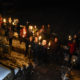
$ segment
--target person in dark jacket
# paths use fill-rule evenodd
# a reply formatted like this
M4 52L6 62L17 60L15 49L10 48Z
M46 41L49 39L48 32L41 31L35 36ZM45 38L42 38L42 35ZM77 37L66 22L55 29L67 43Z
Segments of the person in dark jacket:
M76 49L80 50L79 49L79 40L78 35L75 34L74 37L73 37L76 43Z
M11 28L10 26L8 35L9 41L9 45L12 46L12 42L13 36L13 32Z
M71 60L72 56L75 52L76 48L76 44L75 40L71 40L73 41L68 42L69 50L69 64L71 64Z
M34 44L33 41L33 37L31 35L29 38L28 47L27 44L26 45L27 47L26 48L27 50L25 51L29 51L27 53L29 60L32 59L33 59L33 48ZM27 48L28 48L29 49L27 49Z
M25 49L25 54L23 55L27 56L28 52L28 49L29 41L30 40L26 39L25 43L26 51Z

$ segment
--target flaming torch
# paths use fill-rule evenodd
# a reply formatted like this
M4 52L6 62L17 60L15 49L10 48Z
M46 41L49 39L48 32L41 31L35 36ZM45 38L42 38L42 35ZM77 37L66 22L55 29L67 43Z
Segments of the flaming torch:
M50 40L48 44L48 49L50 49L51 44Z
M3 18L3 22L5 26L7 22L6 18Z
M41 34L38 38L39 42L39 45L41 45L41 42L40 42L42 38Z
M23 37L22 35L23 38L26 37L27 32L25 26L23 29Z

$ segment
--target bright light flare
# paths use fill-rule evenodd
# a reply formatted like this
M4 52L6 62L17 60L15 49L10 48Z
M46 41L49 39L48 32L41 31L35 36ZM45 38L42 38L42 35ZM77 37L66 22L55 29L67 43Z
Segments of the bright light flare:
M19 19L14 19L12 24L15 25L17 25L19 21Z
M6 18L3 18L3 23L6 23L7 22Z
M51 42L50 43L49 41L48 46L51 46Z
M25 26L23 29L23 39L25 37L27 32Z
M39 42L42 38L42 36L39 36L38 40L39 38Z
M29 30L32 30L33 28L33 26L29 26Z

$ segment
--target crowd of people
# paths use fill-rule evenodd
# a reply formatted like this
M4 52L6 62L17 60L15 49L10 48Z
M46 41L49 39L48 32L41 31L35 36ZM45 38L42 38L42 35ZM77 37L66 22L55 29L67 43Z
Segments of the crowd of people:
M56 33L54 35L53 32L51 29L50 24L46 25L48 26L43 25L40 27L39 28L35 25L28 24L24 25L20 25L19 20L17 19L12 20L11 17L7 19L3 18L0 15L0 35L2 35L2 29L5 30L4 36L6 36L8 41L9 41L9 44L12 48L12 41L14 37L18 38L20 40L20 44L23 40L25 42L26 50L24 54L26 56L27 56L35 61L39 61L39 63L44 62L46 63L48 60L50 55L51 56L56 56L51 58L56 60L56 61L58 60L59 61L64 59L62 58L64 54L62 54L64 50L62 50L62 46L65 45L65 44L61 43L61 41ZM66 38L66 46L67 45L69 49L68 48L67 52L69 55L69 63L70 63L72 55L76 53L76 51L79 51L79 46L80 48L79 42L79 38L77 34L76 33L73 37L73 38L69 35L68 41ZM64 41L65 43L65 40Z

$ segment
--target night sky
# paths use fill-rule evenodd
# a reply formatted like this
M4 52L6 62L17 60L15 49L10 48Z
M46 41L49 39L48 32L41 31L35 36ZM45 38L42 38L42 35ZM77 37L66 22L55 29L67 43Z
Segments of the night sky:
M40 2L34 4L33 2L33 4L30 2L26 2L23 0L22 1L16 0L10 0L12 1L8 0L1 0L1 13L5 16L10 16L17 17L19 18L21 22L25 23L25 21L29 20L31 23L36 24L48 24L48 23L52 25L57 32L60 30L61 31L66 32L64 31L68 32L72 31L75 32L79 31L80 27L80 5L78 4L63 4L51 3L51 2L48 4L42 2L38 3Z

